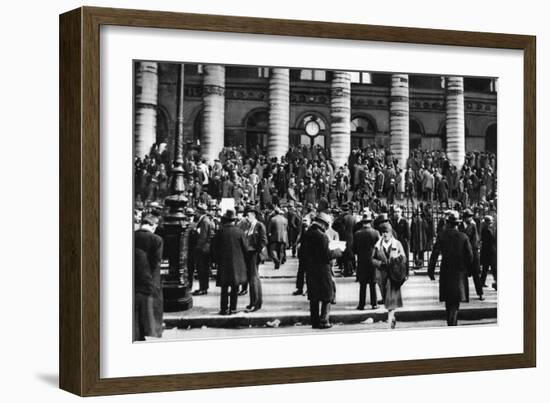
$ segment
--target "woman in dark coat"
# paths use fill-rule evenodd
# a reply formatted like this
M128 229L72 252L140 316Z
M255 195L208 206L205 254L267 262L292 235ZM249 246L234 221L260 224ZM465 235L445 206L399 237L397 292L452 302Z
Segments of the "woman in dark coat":
M234 210L227 210L222 217L222 227L216 234L213 239L211 249L214 260L218 266L216 285L221 287L220 315L226 315L236 312L239 286L247 282L247 268L245 258L248 248L247 238L244 232L235 225L236 215ZM228 311L228 295L230 299L230 305Z
M385 307L388 311L388 321L391 329L396 327L395 310L403 306L401 291L401 284L397 284L390 275L390 265L396 263L405 265L406 259L402 245L393 235L393 230L390 222L383 222L379 226L381 237L376 244L373 251L373 264L377 269L377 278L382 294Z

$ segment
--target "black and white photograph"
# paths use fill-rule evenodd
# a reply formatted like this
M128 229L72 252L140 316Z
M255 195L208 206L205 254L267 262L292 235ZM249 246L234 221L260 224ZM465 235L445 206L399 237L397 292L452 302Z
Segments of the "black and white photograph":
M273 336L343 332L393 331L454 326L497 326L497 125L498 77L370 71L340 71L277 66L228 65L178 61L133 60L133 205L128 207L128 229L134 231L133 258L133 342Z

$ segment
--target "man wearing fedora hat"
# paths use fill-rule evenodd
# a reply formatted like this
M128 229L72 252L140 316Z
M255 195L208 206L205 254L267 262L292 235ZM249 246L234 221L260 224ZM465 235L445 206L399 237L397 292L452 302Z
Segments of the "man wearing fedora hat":
M478 228L476 223L473 218L474 214L471 209L468 208L463 211L463 222L459 226L460 230L466 234L469 240L472 250L473 256L473 260L470 275L472 276L477 294L480 300L484 301L483 289L480 274L480 262L478 248L479 243Z
M199 289L193 292L193 295L206 295L209 287L210 265L210 251L211 241L214 235L215 229L215 225L207 213L207 206L203 203L199 203L197 206L197 214L198 218L195 226L194 227L194 243L193 260L198 273L199 281Z
M372 261L374 247L380 237L378 232L372 228L372 213L369 211L365 211L362 216L361 227L358 231L354 233L353 251L357 256L357 267L356 276L359 283L359 303L357 307L358 310L363 310L365 306L366 296L366 288L368 283L372 309L377 309L376 284L375 268Z
M331 260L342 253L338 250L331 251L329 248L329 240L325 233L331 223L331 218L327 213L321 212L316 217L308 229L303 236L299 255L300 259L300 263L306 272L307 293L310 304L310 310L311 324L313 328L325 329L332 327L329 320L330 306L331 302L335 300L335 285L333 279L331 265Z
M215 235L212 242L212 256L218 267L216 283L221 288L220 315L226 315L235 313L237 309L237 302L239 286L247 281L247 270L245 258L248 250L248 243L245 233L235 225L236 215L234 210L228 209L221 218L222 225L220 230Z
M458 226L461 222L457 211L453 210L448 214L447 221L447 226L438 236L433 248L428 267L428 273L431 279L435 281L435 267L440 253L442 257L440 268L439 289L439 297L441 302L445 302L447 317L447 324L450 326L456 326L460 302L469 302L469 296L468 273L471 272L471 268L473 261L473 254L470 242L467 235L458 230Z

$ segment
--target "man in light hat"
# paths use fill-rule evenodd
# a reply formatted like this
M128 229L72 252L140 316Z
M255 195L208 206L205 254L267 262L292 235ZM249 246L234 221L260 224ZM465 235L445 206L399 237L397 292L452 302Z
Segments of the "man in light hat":
M470 272L473 261L473 254L471 246L467 236L458 230L458 226L461 222L457 211L453 210L449 213L447 220L447 226L438 236L433 248L428 267L428 273L431 279L435 281L435 267L440 253L442 257L440 268L439 289L439 298L441 302L445 302L448 326L456 326L460 302L469 302L469 296L468 273Z
M336 250L332 251L329 248L329 241L325 233L329 226L331 221L330 215L324 213L319 213L303 236L299 255L300 263L304 268L306 275L307 291L308 299L310 302L310 314L312 327L318 329L324 329L332 327L329 320L330 306L331 302L335 300L335 285L332 277L331 260L341 254L341 251Z

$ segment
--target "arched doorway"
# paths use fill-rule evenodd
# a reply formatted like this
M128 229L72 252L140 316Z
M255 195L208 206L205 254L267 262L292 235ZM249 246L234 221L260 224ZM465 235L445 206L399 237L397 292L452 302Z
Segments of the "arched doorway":
M169 135L170 129L169 131L170 124L168 114L164 108L159 106L157 109L156 126L156 144L168 143Z
M202 137L203 123L203 112L201 109L197 114L194 121L193 126L193 132L191 138L192 142L196 144L200 143L199 142Z
M486 151L493 153L497 153L497 124L493 123L486 129L485 134L485 147Z
M377 131L376 126L373 120L365 116L356 116L352 118L351 123L350 132L351 130L351 148L364 148L370 143L374 143L374 138Z
M269 116L267 110L257 110L250 113L245 122L246 134L246 144L247 152L258 147L263 149L267 146L268 128Z
M411 150L420 149L422 146L422 139L424 131L420 123L415 119L411 118L409 121L409 149Z

